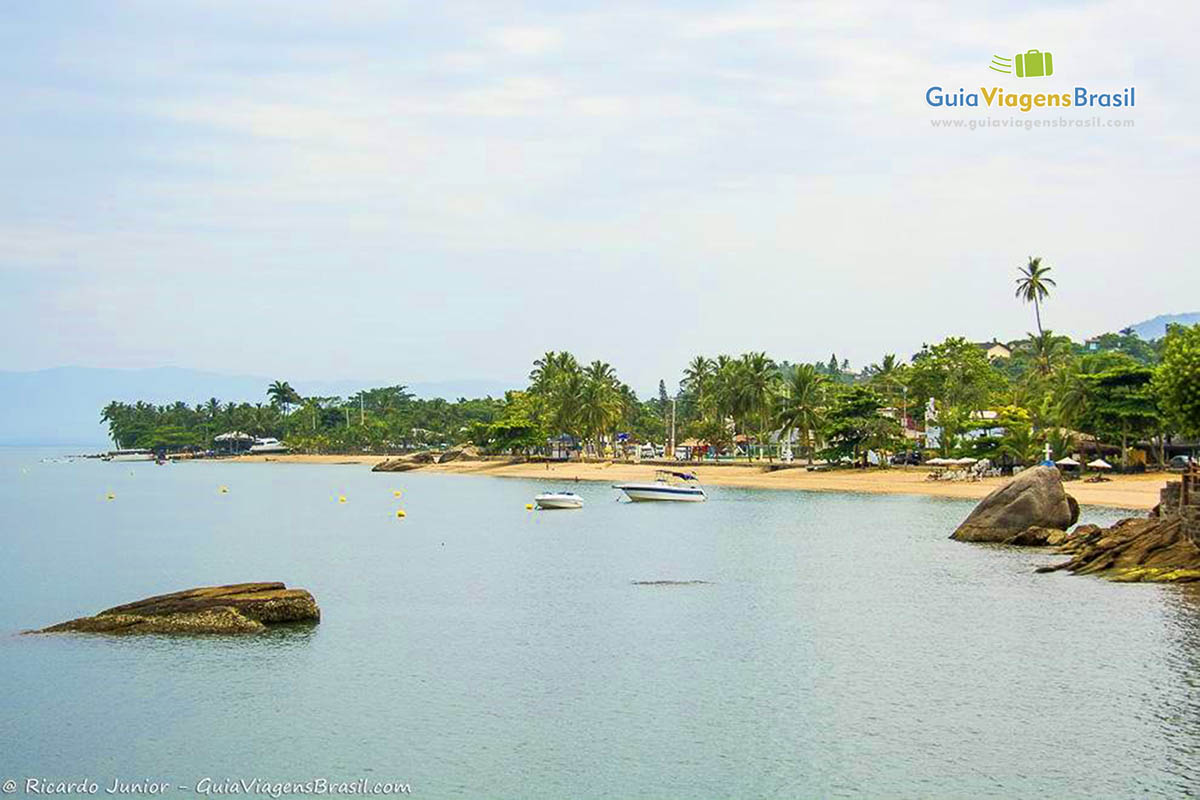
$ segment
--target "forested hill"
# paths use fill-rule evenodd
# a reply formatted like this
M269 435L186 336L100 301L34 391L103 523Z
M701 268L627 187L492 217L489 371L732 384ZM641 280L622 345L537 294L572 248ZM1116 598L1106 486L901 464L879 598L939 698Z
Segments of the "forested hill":
M1200 312L1185 313L1160 315L1148 320L1129 326L1137 336L1148 341L1161 338L1165 335L1168 326L1174 324L1188 326L1200 324Z

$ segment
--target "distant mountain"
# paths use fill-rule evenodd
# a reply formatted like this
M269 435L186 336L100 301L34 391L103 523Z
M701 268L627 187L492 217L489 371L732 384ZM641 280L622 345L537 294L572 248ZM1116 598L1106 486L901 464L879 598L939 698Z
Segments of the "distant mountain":
M1175 324L1187 326L1200 324L1200 312L1160 315L1148 320L1130 326L1139 337L1148 341L1161 338L1165 336L1168 325Z
M215 396L223 402L267 402L266 389L273 379L254 376L237 376L173 367L131 370L72 367L62 367L30 372L0 372L0 445L68 445L92 448L108 446L107 428L99 423L100 409L112 400L164 404L182 400L193 406ZM407 383L410 391L422 399L495 396L502 396L505 390L521 386L521 381L472 380ZM298 381L291 381L301 395L349 396L363 389L404 383L398 380Z

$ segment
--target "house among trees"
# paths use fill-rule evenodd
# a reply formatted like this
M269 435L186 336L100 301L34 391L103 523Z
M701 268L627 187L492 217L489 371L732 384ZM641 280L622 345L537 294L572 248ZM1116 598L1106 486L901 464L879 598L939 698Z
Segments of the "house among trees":
M990 362L998 359L1004 359L1011 358L1012 354L1012 350L1009 346L994 339L990 342L974 343L975 346L984 352Z

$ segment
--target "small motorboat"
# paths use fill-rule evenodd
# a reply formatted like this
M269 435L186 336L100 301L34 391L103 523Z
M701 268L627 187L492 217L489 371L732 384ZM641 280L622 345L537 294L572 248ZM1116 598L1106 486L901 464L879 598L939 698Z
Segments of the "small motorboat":
M139 462L144 461L149 462L157 460L155 454L149 449L138 448L136 449L122 449L111 451L102 457L102 460L114 462Z
M548 510L559 509L578 509L583 507L583 498L572 492L548 492L537 495L534 499L539 508Z
M702 502L707 499L706 493L698 483L695 474L668 470L657 470L655 482L634 482L615 485L633 502L652 501L669 501Z

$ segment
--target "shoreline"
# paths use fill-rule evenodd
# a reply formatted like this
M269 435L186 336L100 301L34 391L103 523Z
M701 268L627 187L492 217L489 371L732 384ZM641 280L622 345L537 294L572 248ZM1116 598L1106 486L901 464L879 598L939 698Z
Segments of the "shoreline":
M928 470L923 467L812 472L799 468L768 470L764 466L725 464L719 466L699 464L671 467L695 472L702 485L792 491L856 492L878 494L899 494L977 500L1011 480L1007 478L990 478L971 483L926 481ZM425 465L411 471L559 481L619 482L653 479L657 465L604 462L531 463L500 461L459 461ZM1143 475L1116 475L1104 483L1067 482L1066 489L1082 505L1148 511L1158 503L1160 491L1173 476L1160 473ZM374 466L388 457L375 455L288 455L273 456L241 456L228 460L246 463L295 463Z

